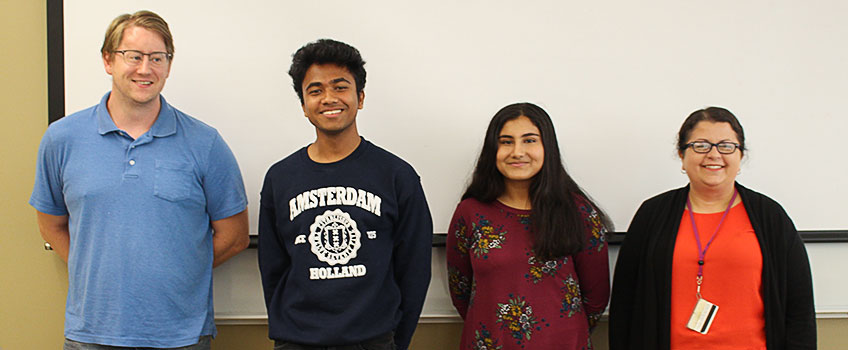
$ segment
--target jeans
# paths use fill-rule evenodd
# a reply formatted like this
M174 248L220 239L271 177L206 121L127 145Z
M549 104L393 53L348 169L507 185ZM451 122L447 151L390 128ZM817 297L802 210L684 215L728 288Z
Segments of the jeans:
M199 342L195 344L182 347L172 348L165 348L167 349L159 348L137 347L123 347L94 344L77 342L66 338L62 350L211 350L211 335L207 335L199 337Z
M394 341L394 332L389 332L379 336L356 344L335 346L312 346L279 341L275 341L274 350L395 350L396 348Z

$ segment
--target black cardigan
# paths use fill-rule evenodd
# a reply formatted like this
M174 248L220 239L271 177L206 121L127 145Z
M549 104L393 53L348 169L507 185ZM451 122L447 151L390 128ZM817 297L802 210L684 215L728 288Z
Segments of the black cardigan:
M670 346L670 304L673 251L689 188L687 186L658 195L644 202L634 216L619 252L615 269L610 306L609 339L609 350L638 349L668 350ZM762 280L766 341L768 350L785 349L816 349L816 328L811 273L805 247L790 218L777 202L737 183L736 188L744 205L760 245L763 260Z

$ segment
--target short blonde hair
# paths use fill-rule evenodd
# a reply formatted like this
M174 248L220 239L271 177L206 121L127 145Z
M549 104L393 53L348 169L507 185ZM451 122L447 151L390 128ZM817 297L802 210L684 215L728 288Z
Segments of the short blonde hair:
M167 23L160 16L153 12L145 10L141 10L131 14L124 14L117 17L113 20L107 29L101 51L104 56L111 55L115 49L119 46L122 40L124 30L130 27L135 26L141 27L157 33L161 36L165 44L167 52L172 55L173 59L174 49L173 39Z

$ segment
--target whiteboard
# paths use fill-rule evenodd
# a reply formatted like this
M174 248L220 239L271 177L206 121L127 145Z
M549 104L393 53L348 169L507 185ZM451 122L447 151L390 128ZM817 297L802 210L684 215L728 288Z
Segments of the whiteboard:
M316 2L131 0L64 2L65 98L68 113L92 106L112 85L103 68L99 50L106 27L116 15L149 8L168 20L175 39L176 54L163 94L175 107L217 128L233 150L242 170L249 199L251 231L257 229L258 195L267 167L314 140L314 130L304 117L287 73L292 53L306 43L327 36L357 46L367 63L366 100L357 120L361 135L410 162L419 173L432 211L436 232L444 232L477 157L488 121L502 106L522 100L537 103L552 115L568 172L610 215L618 231L623 231L643 199L687 183L674 149L675 135L685 116L697 109L717 104L733 111L745 127L749 149L738 181L781 202L801 230L848 229L845 176L848 171L842 146L848 127L843 106L848 88L848 47L843 43L848 34L848 2L833 0L806 2L785 0L719 1L520 1L477 0L463 1L320 1Z
M620 230L624 230L642 199L687 183L674 152L674 138L684 118L694 110L711 105L726 106L738 116L746 130L751 150L738 181L769 195L783 204L801 229L846 229L848 220L841 198L848 198L848 186L840 186L848 169L841 146L848 128L848 119L841 113L848 89L847 3L842 1L714 1L710 2L666 1L628 2L524 1L516 8L513 1L325 1L315 2L241 1L158 1L65 2L66 111L72 112L93 105L112 86L98 53L107 24L118 14L149 8L168 20L175 38L176 55L163 95L178 108L217 128L235 152L245 178L251 213L258 213L258 195L265 171L273 163L314 140L314 130L303 114L287 73L293 52L309 41L329 37L348 42L363 52L368 73L365 106L357 119L362 136L406 159L420 173L433 213L436 232L445 232L452 212L472 169L489 119L500 107L520 100L540 104L553 117L567 168L577 181L607 210ZM251 227L256 228L257 216L251 215ZM787 147L788 142L802 143L801 147Z

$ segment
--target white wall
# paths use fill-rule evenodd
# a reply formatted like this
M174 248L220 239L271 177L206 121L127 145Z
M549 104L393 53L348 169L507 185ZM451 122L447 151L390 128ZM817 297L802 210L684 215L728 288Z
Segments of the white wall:
M121 13L150 8L168 20L175 38L176 55L164 94L174 106L218 128L239 159L249 194L252 230L256 230L258 197L264 173L271 164L315 139L313 128L304 118L287 73L292 53L307 42L329 36L359 48L368 64L365 107L359 114L359 129L366 138L408 160L420 173L434 217L436 232L445 232L451 214L475 161L488 120L501 106L518 101L536 102L552 114L568 169L575 178L611 215L619 231L624 231L641 201L662 191L686 184L673 148L676 131L690 111L714 104L733 110L745 127L750 150L739 181L782 202L800 229L848 229L845 151L841 148L848 126L843 107L848 89L848 47L843 43L848 34L848 3L835 0L810 2L792 1L533 1L417 1L178 1L65 2L66 105L69 113L96 103L111 86L98 53L108 21Z
M518 101L538 102L553 116L569 172L610 212L619 230L624 230L640 202L655 193L687 183L674 156L674 137L685 116L696 109L711 105L725 106L738 115L747 132L751 152L739 181L782 202L801 229L846 229L848 221L841 199L848 197L848 186L841 186L847 168L842 144L848 125L842 109L848 89L847 3L840 1L646 1L523 1L519 7L513 1L336 1L304 2L250 1L154 1L65 2L67 111L72 112L94 104L110 87L110 78L103 71L99 50L108 21L121 13L150 8L168 20L175 37L176 57L163 95L178 108L218 128L234 150L244 172L252 213L256 213L262 178L269 165L314 140L314 130L304 118L287 73L292 53L305 43L326 36L357 46L367 62L366 104L358 119L363 136L407 159L421 175L434 214L436 231L443 233L476 157L488 121L501 106Z

